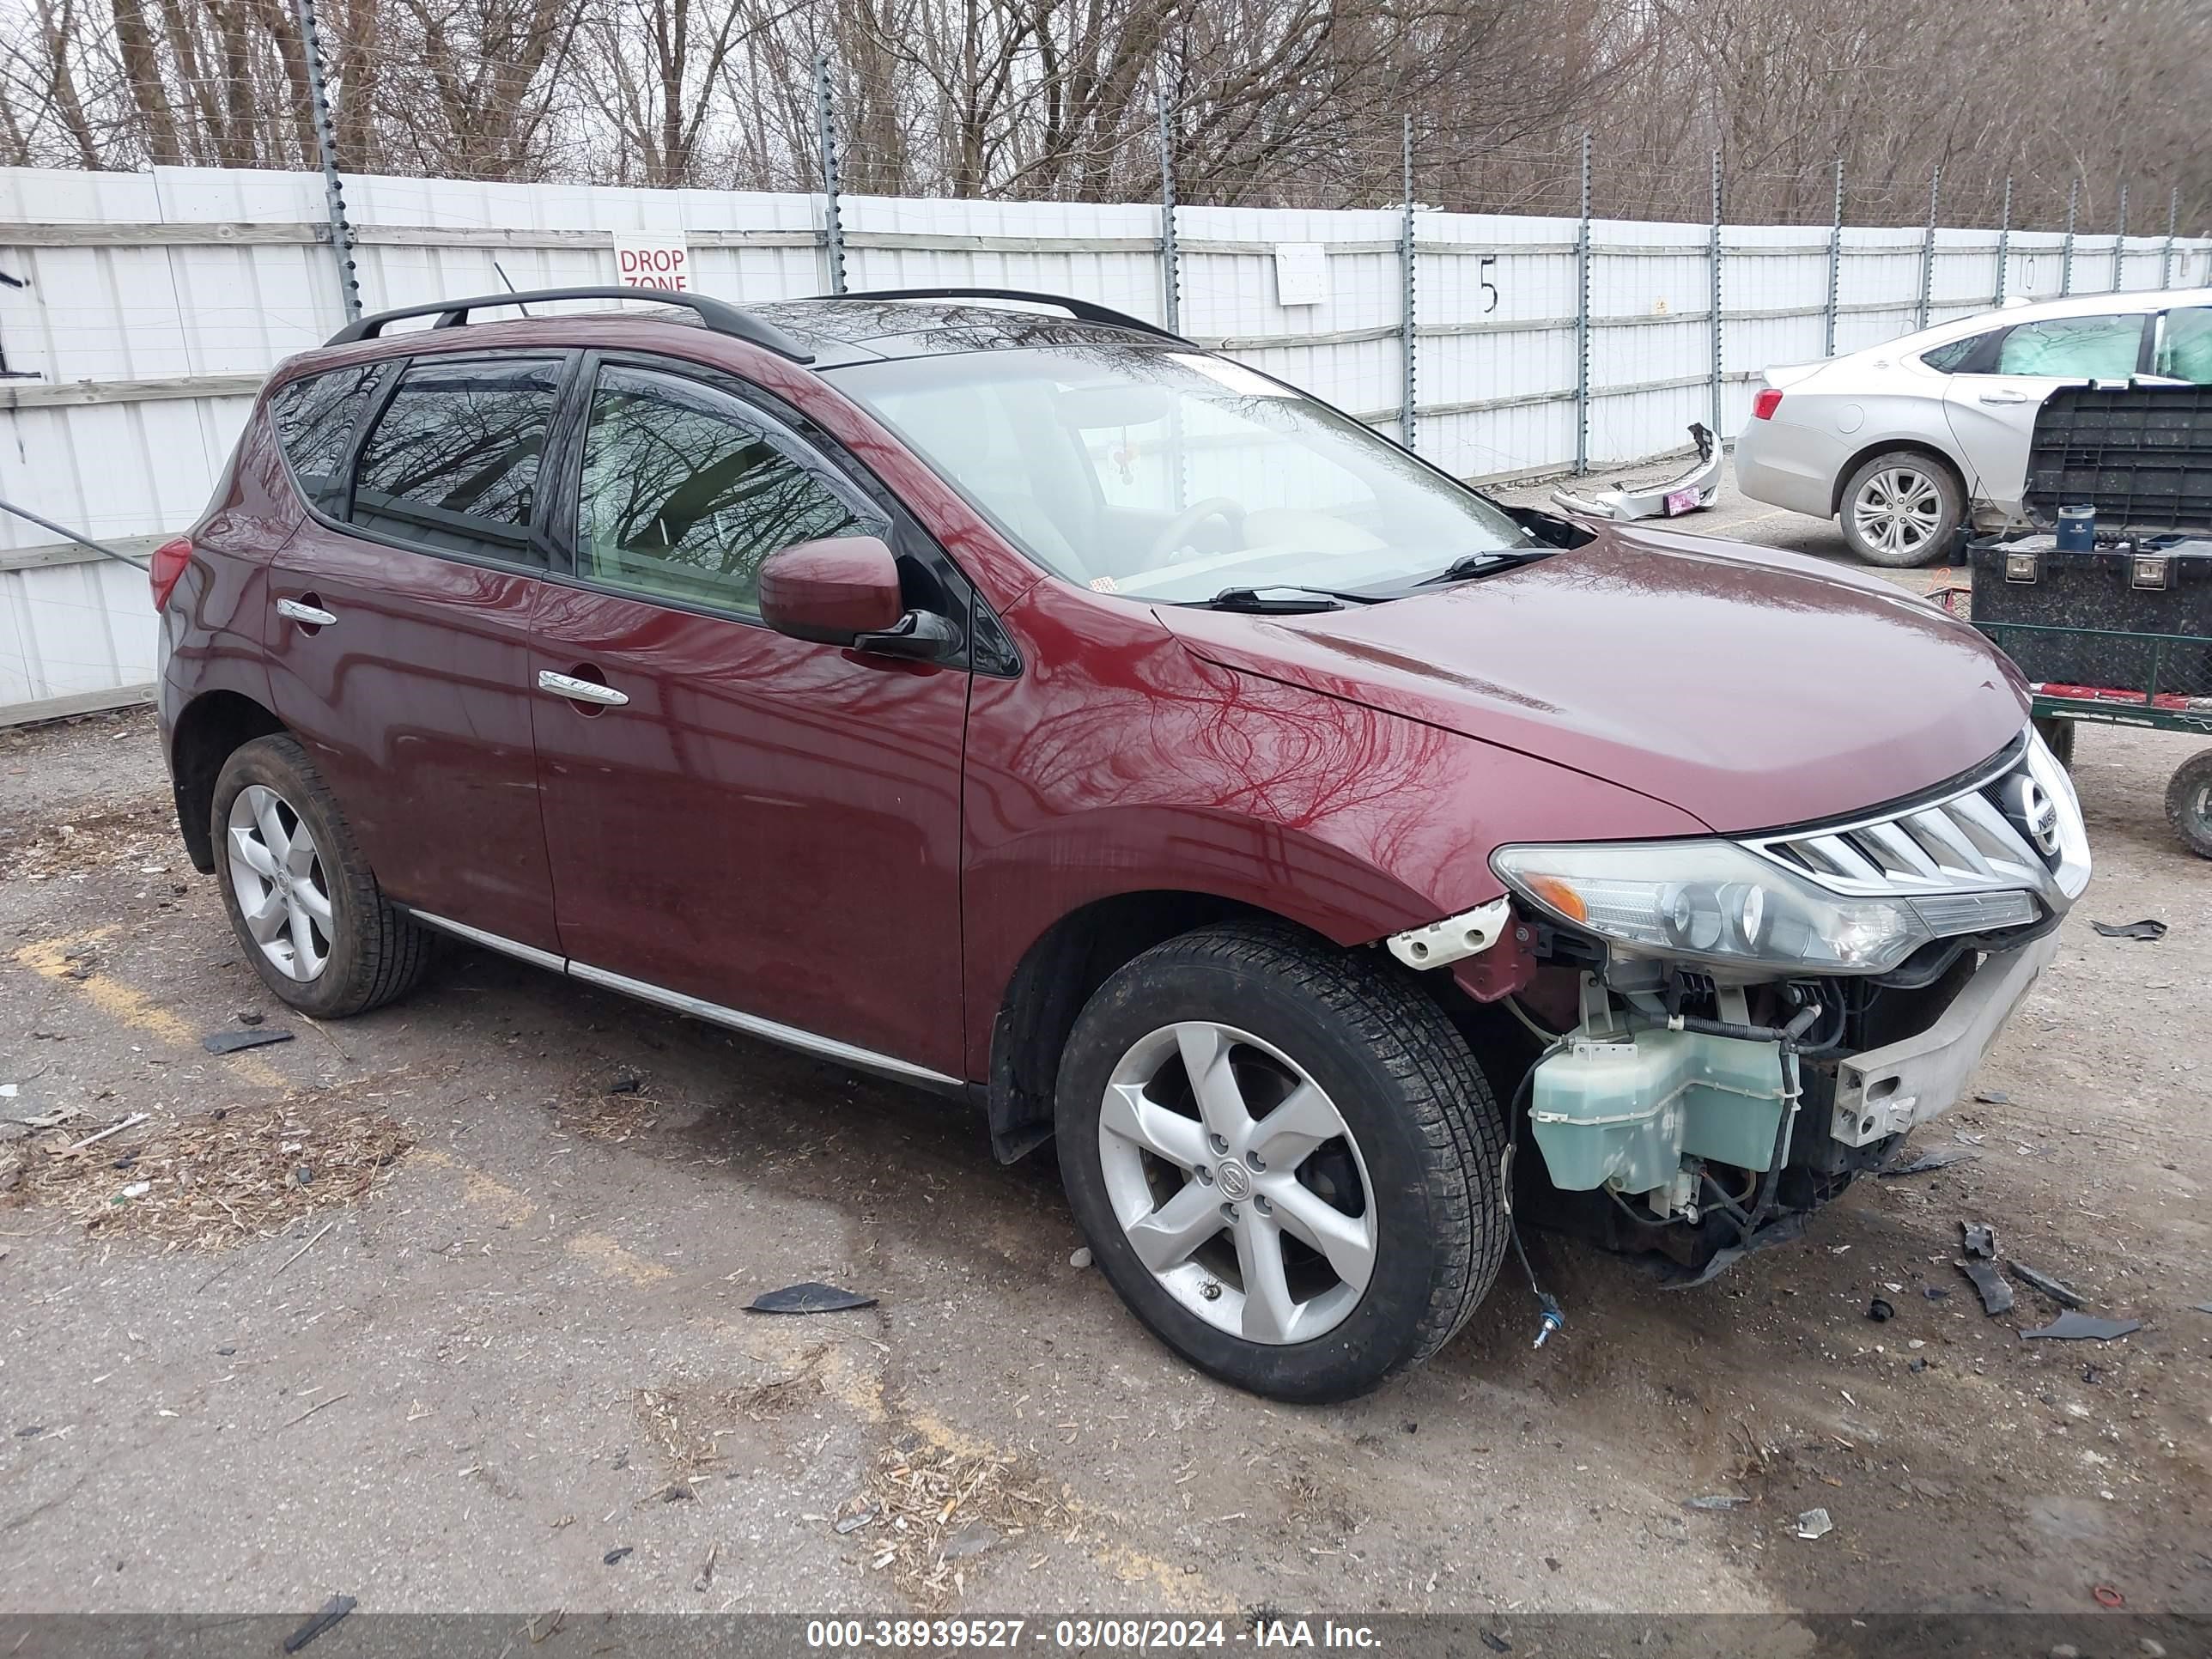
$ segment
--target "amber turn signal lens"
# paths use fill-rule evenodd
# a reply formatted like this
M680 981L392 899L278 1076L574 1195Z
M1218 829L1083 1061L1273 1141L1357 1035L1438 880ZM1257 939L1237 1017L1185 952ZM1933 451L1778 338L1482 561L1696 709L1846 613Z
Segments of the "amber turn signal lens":
M1586 906L1578 894L1564 881L1556 877L1539 875L1527 878L1528 888L1559 914L1576 922L1584 922L1588 920Z

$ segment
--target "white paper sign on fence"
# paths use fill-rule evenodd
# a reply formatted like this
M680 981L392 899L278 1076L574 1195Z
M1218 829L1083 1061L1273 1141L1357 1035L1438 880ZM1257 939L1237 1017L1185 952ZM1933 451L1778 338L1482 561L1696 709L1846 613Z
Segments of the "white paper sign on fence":
M691 284L687 244L682 236L625 234L613 233L619 286L690 292Z
M1278 305L1287 307L1326 304L1332 295L1327 250L1323 245L1309 243L1282 243L1273 248Z

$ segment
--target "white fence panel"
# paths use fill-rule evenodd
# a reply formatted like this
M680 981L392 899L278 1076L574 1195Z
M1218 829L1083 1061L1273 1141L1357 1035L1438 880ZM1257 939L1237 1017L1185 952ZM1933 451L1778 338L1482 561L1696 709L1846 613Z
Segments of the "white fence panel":
M166 167L136 175L0 168L0 496L106 539L152 538L186 527L201 511L263 377L285 356L325 340L343 320L319 174ZM1567 470L1580 453L1601 471L1677 450L1714 410L1711 228L1705 223L1590 222L1586 336L1576 327L1583 289L1577 220L1419 211L1414 216L1417 448L1459 477L1492 477ZM370 311L515 289L612 283L614 232L683 232L702 293L754 304L826 291L831 272L822 196L359 177L347 179L362 302ZM1177 212L1179 326L1398 434L1407 350L1399 212L1191 208ZM1166 315L1158 205L844 198L839 203L849 289L967 286L1077 294L1154 321ZM151 676L154 630L137 573L84 562L37 526L0 514L0 708L116 691ZM1725 227L1721 237L1720 424L1725 435L1741 426L1761 369L1823 355L1832 270L1826 227ZM1835 349L1847 353L1898 336L1930 321L1984 310L1998 293L1999 239L1989 231L1939 229L1930 257L1924 228L1845 228L1836 267ZM2105 234L2073 239L2073 292L2212 283L2212 242ZM2017 231L2006 239L2002 292L2009 298L2056 295L2067 267L2063 236ZM1328 291L1319 303L1282 305L1273 253L1287 243L1321 246ZM1588 399L1576 402L1586 350Z

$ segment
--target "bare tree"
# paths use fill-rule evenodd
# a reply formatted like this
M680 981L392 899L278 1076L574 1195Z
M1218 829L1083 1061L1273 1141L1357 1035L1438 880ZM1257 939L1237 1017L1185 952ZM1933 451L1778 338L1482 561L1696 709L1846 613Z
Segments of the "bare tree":
M811 65L830 58L849 189L867 193L1144 200L1157 188L1161 96L1184 199L1223 204L1370 206L1398 198L1401 124L1414 122L1419 198L1451 209L1573 211L1578 137L1594 134L1596 207L1610 216L1704 218L1711 151L1722 152L1733 218L1825 219L1840 159L1855 222L1914 223L1925 216L1930 169L1943 168L1942 217L1990 223L2012 175L2017 224L2055 224L2077 179L2085 223L2109 229L2122 176L2157 202L2177 187L2189 224L2212 214L2212 159L2197 134L2212 76L2212 9L2199 0L323 0L323 46L342 166L351 171L782 189L818 187ZM12 162L96 168L174 163L309 167L317 159L303 42L290 0L0 0L0 149ZM2064 99L2023 94L2023 71L2063 65Z

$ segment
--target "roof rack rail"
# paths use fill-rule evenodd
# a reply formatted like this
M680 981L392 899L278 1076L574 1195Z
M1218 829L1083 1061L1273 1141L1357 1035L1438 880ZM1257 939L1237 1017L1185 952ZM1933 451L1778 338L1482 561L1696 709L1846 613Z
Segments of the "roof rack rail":
M1009 289L955 287L925 287L908 289L859 291L817 297L850 300L958 299L995 299L1050 305L1060 308L1079 320L1127 328L1189 346L1195 343L1159 325L1086 301L1053 294Z
M814 356L786 331L723 301L696 294L630 288L588 286L490 295L389 310L356 319L328 339L328 347L379 337L387 323L414 317L435 315L435 330L465 325L473 310L585 299L641 300L685 307L694 311L708 331L745 340L799 363L812 362Z

